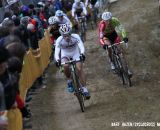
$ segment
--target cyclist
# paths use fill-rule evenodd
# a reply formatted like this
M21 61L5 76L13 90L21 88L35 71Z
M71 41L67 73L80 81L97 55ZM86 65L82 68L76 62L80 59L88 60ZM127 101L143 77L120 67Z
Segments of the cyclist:
M86 0L85 5L87 7L88 7L95 13L98 14L99 2L98 0ZM94 12L94 11L95 11L96 12Z
M67 16L67 15L62 12L64 11L58 10L57 10L55 14L55 15L57 18L59 25L67 24L68 25L72 27L72 23L71 22Z
M54 45L54 44L56 40L61 34L59 32L59 26L57 17L53 16L51 16L48 20L49 25L49 29L50 37L52 45Z
M58 67L61 65L59 64L69 60L69 58L73 58L71 59L78 61L76 64L78 74L80 81L82 85L82 87L83 93L86 99L89 99L90 97L90 95L86 87L86 80L85 75L83 69L83 65L82 61L86 60L85 59L85 54L84 56L85 50L83 43L78 34L71 34L71 27L66 25L62 25L59 30L61 34L61 35L57 40L56 42L55 53L56 66ZM64 72L68 80L67 79L67 84L68 84L67 88L69 92L74 92L71 76L70 72L69 65L65 64L67 65L64 65Z
M124 28L122 28L122 26L120 22L117 18L113 17L112 18L112 13L110 12L103 12L102 15L102 20L99 25L99 37L100 43L103 47L104 50L108 49L108 53L111 65L111 69L114 70L115 68L115 67L112 61L112 55L111 48L107 48L107 46L111 44L120 42L121 40L120 36L118 36L118 33L116 31L117 27L121 33L123 40L126 43L128 43L128 40L126 32ZM131 77L132 74L128 69L128 73Z
M87 10L84 3L82 2L80 1L82 0L75 0L72 6L72 17L74 18L79 17L85 15L86 17L87 14Z
M78 17L83 17L84 15L85 27L87 30L86 18L87 14L87 10L85 6L84 2L83 2L80 0L74 0L74 2L72 6L72 11L71 9L72 16L74 20L74 26L76 33L78 31L79 27L78 21Z

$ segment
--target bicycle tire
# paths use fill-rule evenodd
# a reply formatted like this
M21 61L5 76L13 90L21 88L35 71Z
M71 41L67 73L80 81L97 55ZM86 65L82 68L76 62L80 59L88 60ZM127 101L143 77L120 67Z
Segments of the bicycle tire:
M120 76L122 80L124 86L125 85L127 84L130 88L132 85L131 78L129 77L128 72L128 67L125 65L124 60L119 54L117 59L116 57L116 61L117 60L120 71Z
M125 81L123 72L122 67L122 66L121 62L119 58L120 58L118 55L118 57L114 55L113 56L113 64L114 62L116 72L121 79L123 84L124 85L125 85Z
M79 34L82 41L84 42L84 36L83 32L82 23L80 23L81 25L80 24L80 29Z
M86 37L85 34L86 36L85 25L83 21L81 24L81 29L82 33L81 31L82 35L82 40L83 42L86 41Z
M75 94L79 102L82 113L83 112L85 111L84 100L81 90L79 90L80 87L79 80L76 74L73 72L72 75L73 84L75 88Z
M130 88L132 85L131 79L128 75L127 72L124 71L123 76L125 81L125 85L126 83Z
M127 84L130 88L132 85L131 78L129 77L128 72L128 68L126 64L125 66L124 59L121 57L120 59L121 61L123 73L124 81L125 79L125 84Z
M97 25L97 21L98 9L95 8L93 11L93 20L95 25Z

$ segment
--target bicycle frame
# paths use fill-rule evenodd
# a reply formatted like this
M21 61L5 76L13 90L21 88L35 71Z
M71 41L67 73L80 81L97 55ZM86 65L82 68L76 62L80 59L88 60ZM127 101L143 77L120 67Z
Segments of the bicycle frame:
M80 105L81 109L81 110L83 113L85 108L84 105L84 99L81 87L81 82L80 84L79 78L76 71L76 64L78 61L70 59L70 60L64 63L62 63L62 65L67 64L69 64L71 69L71 74L73 82L74 90L75 88L75 93L74 94L76 95Z
M78 18L78 22L80 29L80 36L83 42L86 40L85 35L86 31L85 30L85 16L81 16L83 17L76 17Z
M126 42L122 41L122 42L112 44L107 47L112 49L112 59L115 66L116 71L119 76L121 77L123 84L129 83L128 84L130 87L131 85L131 80L128 74L128 69L127 64L126 64L124 59L123 52L119 50L118 46L116 46Z

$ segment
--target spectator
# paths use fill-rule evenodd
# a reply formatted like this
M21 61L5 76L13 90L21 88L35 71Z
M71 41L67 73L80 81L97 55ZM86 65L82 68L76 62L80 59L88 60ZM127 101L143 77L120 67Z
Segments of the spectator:
M29 33L27 29L27 26L29 22L30 18L30 17L27 16L22 18L21 17L20 22L21 23L19 27L19 28L21 32L22 38L21 36L22 43L24 43L26 50L28 50L30 46L29 43Z
M26 51L24 46L25 45L21 44L20 39L18 39L18 37L11 35L10 35L5 38L5 42L4 46L9 52L11 56L8 60L8 71L12 74L14 74L17 78L17 79L19 83L20 74L22 70L23 63L23 59ZM19 94L19 90L18 89L16 96L16 100L17 106L20 110L22 112L22 116L25 117L29 118L31 115L27 108L26 108L24 103L21 98Z
M55 11L60 10L62 10L63 9L62 4L60 0L54 0L53 4L54 8Z
M11 74L8 70L7 65L7 61L9 58L9 53L6 49L1 47L0 50L0 68L1 66L0 71L0 81L3 87L4 87L5 103L6 109L8 110L14 107L15 107L16 96L18 89L18 81L17 77L13 74Z

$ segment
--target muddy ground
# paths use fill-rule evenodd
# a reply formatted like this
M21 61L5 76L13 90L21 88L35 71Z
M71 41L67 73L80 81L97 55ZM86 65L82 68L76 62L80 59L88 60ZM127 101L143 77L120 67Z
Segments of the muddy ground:
M123 86L118 77L111 72L106 52L102 49L98 43L97 36L97 30L87 32L87 42L85 43L86 51L86 61L84 66L87 77L87 85L91 95L91 99L85 102L86 110L83 114L81 111L79 105L75 96L66 91L66 82L64 76L51 64L48 70L47 87L44 89L38 89L39 94L34 95L32 100L30 103L30 107L34 117L31 118L32 130L147 130L156 130L160 129L158 126L152 127L122 127L121 122L153 122L155 123L160 122L160 54L160 16L158 12L158 0L119 0L119 1L111 5L109 9L113 14L115 16L119 18L128 32L129 38L129 48L127 52L127 56L130 66L134 73L132 80L133 84L133 87L127 87ZM110 125L114 122L119 122L121 126L115 127Z

